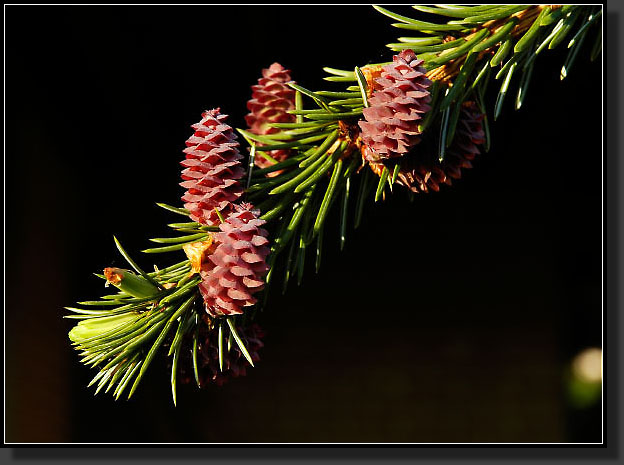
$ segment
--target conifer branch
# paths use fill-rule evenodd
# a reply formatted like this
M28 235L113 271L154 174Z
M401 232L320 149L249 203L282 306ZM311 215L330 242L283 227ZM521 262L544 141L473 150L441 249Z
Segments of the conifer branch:
M186 189L182 208L159 203L160 207L188 219L168 224L176 235L149 239L160 246L142 250L147 254L173 253L186 258L173 265L146 273L114 239L133 271L107 267L98 277L119 291L68 308L67 318L80 320L68 335L84 364L99 369L90 384L119 398L125 391L131 397L153 361L161 352L171 359L171 394L176 405L178 381L194 381L201 388L242 374L259 359L263 333L254 322L258 307L266 304L270 285L281 275L284 292L295 274L300 285L304 276L309 246L316 240L314 266L319 272L324 242L335 236L343 250L351 223L354 230L361 224L367 204L383 201L403 189L411 196L436 191L460 177L482 150L490 150L489 114L496 120L512 98L517 110L526 102L538 55L563 44L570 50L561 70L561 80L568 76L587 37L595 35L590 58L594 59L601 51L601 7L581 5L494 5L462 6L414 6L414 18L375 5L376 11L395 21L392 26L407 33L386 46L395 54L382 64L345 63L346 70L326 67L324 80L338 87L314 91L291 79L290 72L277 63L264 70L248 101L247 127L236 130L250 148L241 152L237 133L225 123L227 118L218 108L205 112L186 143L182 186ZM497 85L495 108L485 108L488 84ZM328 230L332 215L339 217L337 231ZM517 82L516 96L507 99Z

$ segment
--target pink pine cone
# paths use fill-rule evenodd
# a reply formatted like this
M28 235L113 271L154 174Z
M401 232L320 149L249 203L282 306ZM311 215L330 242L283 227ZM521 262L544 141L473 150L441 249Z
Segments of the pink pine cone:
M236 342L232 341L231 347L228 352L228 338L227 329L224 329L223 352L223 371L220 370L219 361L218 328L203 323L199 326L197 359L200 387L204 388L212 383L221 386L230 379L245 375L249 363L240 350ZM264 345L262 341L266 334L258 324L253 323L245 327L238 327L237 332L243 341L254 364L260 360L258 352ZM193 351L192 339L188 334L183 342L184 348L180 355L178 380L184 384L194 383L194 372L192 355ZM223 328L227 328L226 323Z
M220 108L203 112L201 121L191 126L196 131L186 142L187 147L184 151L186 158L181 163L185 168L182 172L182 186L187 189L183 197L184 207L189 210L191 219L200 223L214 226L220 222L215 210L219 210L223 216L227 216L233 209L233 203L237 202L243 193L242 187L238 180L245 174L240 161L243 157L240 153L237 138L231 127L224 122L228 116L220 113Z
M405 50L393 57L393 63L382 68L381 77L376 78L369 85L373 90L369 102L370 106L362 111L366 121L359 121L363 143L370 149L364 152L368 162L376 162L384 159L400 157L406 153L421 140L419 136L421 132L418 127L424 113L429 110L430 94L428 89L432 82L425 75L425 70L421 65L424 60L417 60L416 56L412 50Z
M264 285L264 276L268 270L265 257L269 254L267 231L261 228L266 222L259 218L259 210L253 210L252 204L235 205L233 211L219 227L221 232L213 234L214 240L217 245L213 253L209 256L209 260L203 265L200 274L202 278L199 288L205 302L206 310L213 317L243 313L243 307L255 304L257 300L251 295L262 289Z
M484 117L475 103L470 101L462 104L453 142L447 150L443 161L439 163L437 148L438 142L426 138L421 145L401 160L401 167L396 182L401 185L405 186L415 193L424 192L439 191L441 184L451 185L452 179L460 179L462 170L472 168L472 161L480 152L479 148L485 141L485 135L482 122ZM380 175L385 165L381 162L373 162L368 165L376 174ZM392 167L388 168L392 171Z
M485 134L482 123L484 116L479 110L475 102L464 102L457 125L453 142L448 150L443 163L445 172L452 178L457 179L461 178L461 168L472 168L471 162L480 152L479 146L485 144Z
M224 339L223 370L222 372L219 365L218 332L217 328L200 333L200 341L199 349L201 356L200 361L201 365L200 372L200 385L204 386L211 382L221 386L230 379L246 375L246 370L249 365L249 363L240 350L236 342L233 342L230 351L227 351L227 344ZM258 352L264 345L262 339L265 335L263 330L255 323L245 328L238 328L237 330L251 358L254 363L260 360Z
M296 121L296 116L286 112L295 108L295 91L285 84L291 81L290 72L277 62L262 71L262 78L258 79L258 84L252 86L252 99L248 101L247 107L250 112L245 118L247 124L251 132L258 135L272 134L280 130L269 126L270 123L291 123ZM266 153L278 161L284 161L290 154L290 150L273 150ZM273 165L258 152L255 158L255 164L262 168Z

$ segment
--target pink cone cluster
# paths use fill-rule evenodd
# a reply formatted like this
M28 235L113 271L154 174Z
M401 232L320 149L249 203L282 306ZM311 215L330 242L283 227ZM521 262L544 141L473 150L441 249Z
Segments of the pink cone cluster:
M251 204L234 205L234 210L219 227L221 232L214 234L214 240L217 245L213 253L209 256L200 273L202 279L199 288L204 300L208 314L214 317L239 314L243 314L243 307L255 304L257 300L251 295L262 289L264 284L264 276L268 270L266 258L269 253L267 231L261 227L266 221L259 219L259 211L253 209Z
M270 123L290 123L295 122L296 116L286 112L295 108L295 91L285 84L291 81L290 72L278 63L274 63L268 68L262 70L262 78L258 79L258 84L252 86L252 99L248 101L247 107L250 112L245 118L247 124L251 132L258 135L272 134L280 130L269 126ZM267 152L269 156L279 161L285 160L289 155L291 151L282 149ZM255 164L262 168L272 165L261 153L256 153Z
M465 102L462 107L457 124L453 142L447 150L443 161L439 163L437 152L437 142L428 146L421 146L401 160L401 166L396 183L408 187L411 191L417 193L422 192L439 191L441 184L451 185L452 179L460 179L462 169L472 168L472 161L480 152L479 148L485 141L485 137L482 123L484 116L478 109L477 105L473 102ZM370 168L380 176L384 163L371 163Z
M196 131L186 142L187 147L184 151L186 158L181 163L185 168L182 172L182 186L187 190L182 198L184 205L193 220L206 225L215 225L219 223L219 218L215 209L225 217L232 211L233 205L241 197L243 190L238 180L245 174L241 162L242 156L239 151L239 143L231 127L225 123L227 116L220 113L218 108L203 113L201 121L191 126Z
M220 232L213 234L213 243L207 251L208 257L201 260L200 275L202 279L199 288L204 300L207 313L213 317L242 314L243 308L254 304L256 300L252 295L263 288L265 275L268 270L266 258L269 253L267 231L260 227L266 222L259 218L260 212L248 203L239 203L243 190L239 180L244 174L238 140L231 127L224 123L227 116L220 113L218 108L203 113L201 121L192 126L195 130L194 135L187 140L186 144L182 186L188 189L182 198L193 220L203 224L219 226ZM220 220L217 210L221 213L225 221Z
M405 50L393 57L393 63L383 67L380 77L373 78L373 82L368 85L373 91L369 101L369 107L363 110L363 114L366 121L360 121L362 141L368 148L364 153L368 162L377 162L385 159L401 157L420 141L420 133L419 127L423 114L429 110L430 94L428 89L432 82L426 78L422 60L417 60L416 56L412 50Z

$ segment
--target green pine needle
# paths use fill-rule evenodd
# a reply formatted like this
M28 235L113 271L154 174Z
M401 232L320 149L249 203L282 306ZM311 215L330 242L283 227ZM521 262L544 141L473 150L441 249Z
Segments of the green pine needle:
M156 205L162 208L171 212L179 214L184 216L188 216L190 212L187 210L183 208L177 208L164 203L156 203Z
M218 350L219 364L219 368L222 373L223 369L223 333L222 322L220 322L218 328Z
M388 168L384 166L383 170L380 177L375 195L375 203L383 197L384 188L387 181L388 175L389 177L389 172Z
M236 342L241 352L245 357L252 367L254 367L253 361L250 356L244 343L240 337L237 331L233 321L233 317L227 317L226 320L230 329L230 331Z
M199 321L199 316L196 315L196 327L193 335L192 344L192 355L193 371L195 380L199 389L201 386L198 365L198 358L197 356L198 346L199 328L200 330Z
M115 236L113 236L117 248L121 254L137 273L138 273L152 284L160 289L164 289L159 283L141 269L134 261L124 249L121 244Z

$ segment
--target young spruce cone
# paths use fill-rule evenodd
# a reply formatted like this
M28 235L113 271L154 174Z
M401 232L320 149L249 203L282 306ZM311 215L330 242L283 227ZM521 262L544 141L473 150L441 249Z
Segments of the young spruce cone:
M432 82L425 76L425 70L421 65L423 60L417 60L416 56L412 50L405 50L393 57L393 63L382 68L380 77L374 77L377 73L369 74L372 78L369 87L373 90L369 102L370 106L363 109L363 115L366 121L359 121L363 143L369 148L363 152L368 162L376 162L386 159L400 157L406 153L420 141L420 133L419 124L423 114L429 110L430 94L428 89Z
M484 116L478 109L474 102L464 102L461 110L452 144L446 151L443 161L439 162L437 152L437 141L433 143L425 138L424 143L401 160L401 166L396 183L408 187L411 191L416 193L420 192L439 191L441 183L451 185L451 179L460 179L462 169L472 168L472 161L479 153L479 146L485 142L484 132L482 122ZM376 174L380 175L385 165L381 163L370 163L370 167ZM394 167L389 167L391 173Z
M198 370L200 386L205 387L212 383L221 386L230 379L246 375L246 370L249 364L235 341L231 340L231 349L227 351L228 341L227 330L224 331L223 353L223 372L219 368L218 327L211 328L201 323L198 336ZM264 345L262 340L266 334L255 322L244 328L237 328L238 333L243 341L254 364L261 359L257 353ZM180 369L179 376L180 381L185 384L192 383L194 378L192 363L192 340L189 336L184 343L189 344L188 349L183 351L179 365Z
M200 377L200 385L205 385L209 382L213 382L220 386L232 377L245 376L249 363L243 355L235 341L232 341L230 351L227 351L227 342L224 340L223 371L220 371L219 365L218 344L218 330L214 329L206 334L201 340L200 346L201 360L202 367ZM252 324L246 328L240 328L237 330L246 347L251 358L254 363L260 360L258 352L264 345L261 339L264 337L264 333L257 324Z
M239 161L243 158L239 151L239 143L231 127L224 122L228 117L220 113L219 108L203 112L201 122L192 125L196 132L186 142L187 147L184 151L186 159L180 163L186 168L182 172L182 186L188 190L181 199L185 202L184 207L189 210L191 219L200 223L210 225L217 225L219 221L215 208L226 218L233 209L233 202L238 201L243 191L242 187L238 180L244 175L244 169Z
M283 68L281 64L276 62L266 69L262 70L262 78L258 79L258 84L252 86L252 99L248 101L247 107L250 112L245 118L247 124L251 132L258 135L272 134L280 130L269 126L270 123L290 123L295 122L296 116L286 112L295 108L295 91L285 84L291 80L290 71ZM289 149L268 151L267 154L279 162L284 160L291 154ZM270 167L272 163L262 156L263 152L256 152L255 163L259 168Z
M257 300L251 295L262 289L264 284L264 276L268 269L265 258L269 253L267 231L259 227L266 223L258 217L260 212L250 204L235 205L233 211L219 227L221 231L213 234L216 247L202 267L200 274L202 278L199 288L205 302L206 310L213 317L243 313L243 307L253 305Z

